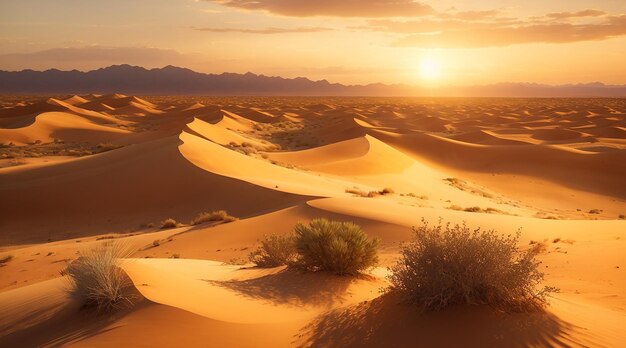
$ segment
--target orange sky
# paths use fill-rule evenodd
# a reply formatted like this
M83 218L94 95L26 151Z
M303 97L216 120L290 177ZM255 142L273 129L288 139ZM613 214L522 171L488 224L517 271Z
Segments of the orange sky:
M152 67L168 65L184 66L202 72L251 72L288 77L302 76L350 84L375 82L429 85L468 85L504 82L531 82L557 84L599 81L612 84L626 84L626 0L589 1L585 0L477 0L473 1L351 0L141 0L133 1L21 0L0 2L0 69L9 70L58 68L85 70L123 63Z

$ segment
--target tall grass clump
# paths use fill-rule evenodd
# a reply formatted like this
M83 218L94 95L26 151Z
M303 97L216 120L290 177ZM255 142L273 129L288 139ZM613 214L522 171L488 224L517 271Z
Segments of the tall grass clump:
M224 210L218 210L220 211L205 212L201 213L192 220L190 224L193 225L197 225L208 222L222 222L226 223L231 222L238 220L238 218L230 215Z
M127 275L120 267L122 259L128 257L132 252L128 246L119 242L106 242L95 248L79 252L79 257L68 265L66 272L70 279L71 291L85 302L85 306L93 306L102 311L110 311L131 303L131 297L128 292L132 285Z
M514 236L501 236L493 230L469 229L465 224L451 226L451 224L430 226L424 221L421 227L414 228L415 236L411 242L404 246L399 260L390 270L391 290L400 292L409 301L419 305L425 310L440 310L449 306L461 304L474 305L487 305L508 311L523 311L541 308L546 302L546 295L558 289L550 287L538 287L545 275L537 269L540 263L536 258L540 251L536 248L521 250L517 247L519 232Z
M298 255L295 245L295 240L293 235L278 235L277 234L265 236L260 242L260 246L249 255L249 260L260 267L274 267L293 264Z
M298 263L303 269L329 271L339 275L354 275L368 268L375 266L378 262L377 249L379 245L379 239L369 239L359 226L350 222L330 221L326 219L315 219L307 225L300 223L294 227L295 243L299 256Z

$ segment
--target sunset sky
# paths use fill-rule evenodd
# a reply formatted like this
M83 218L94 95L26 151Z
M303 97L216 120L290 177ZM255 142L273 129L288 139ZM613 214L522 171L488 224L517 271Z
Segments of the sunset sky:
M123 63L152 67L171 65L187 67L200 72L250 72L287 77L301 76L350 84L380 82L425 85L468 85L504 82L531 82L557 84L599 81L612 84L626 84L626 0L591 0L448 0L417 2L409 0L147 0L126 1L42 0L22 0L0 2L0 70L10 70L59 68L85 70Z

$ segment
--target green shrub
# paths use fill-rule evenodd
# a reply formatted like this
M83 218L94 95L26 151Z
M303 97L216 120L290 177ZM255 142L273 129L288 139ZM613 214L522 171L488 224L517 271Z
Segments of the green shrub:
M93 249L80 252L78 258L69 264L65 272L69 277L73 293L83 299L88 306L95 306L100 310L109 311L131 303L132 297L128 294L132 284L126 274L120 267L121 259L127 257L132 253L130 248L118 242L107 242Z
M220 221L225 223L232 222L239 219L230 215L224 210L218 210L220 211L205 212L201 213L189 223L192 225L196 225L208 222L216 222Z
M249 254L249 260L260 267L274 267L293 264L293 263L297 258L297 252L293 235L270 235L264 237L260 242L258 249Z
M549 287L538 288L544 276L538 269L539 263L535 258L541 250L533 247L525 252L517 248L519 233L515 236L501 236L494 231L470 230L465 224L452 226L439 224L433 228L424 221L422 227L414 228L415 238L401 250L401 258L390 270L391 289L402 293L406 299L421 306L426 310L439 310L452 305L461 304L494 306L506 310L516 311L538 308L545 304L547 294L557 289Z
M299 223L294 227L296 248L300 256L298 263L304 269L329 271L341 275L353 275L376 265L378 261L377 250L380 241L376 239L369 239L360 227L350 222L329 221L325 219L315 219L307 225Z

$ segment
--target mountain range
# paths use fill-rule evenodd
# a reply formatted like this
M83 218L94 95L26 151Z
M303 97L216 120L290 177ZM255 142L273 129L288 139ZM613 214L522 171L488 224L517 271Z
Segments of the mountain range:
M505 83L477 86L428 88L397 84L389 85L379 83L364 85L345 85L324 80L314 81L303 77L293 78L272 77L250 73L241 74L233 73L209 74L196 72L189 69L171 66L161 68L149 69L124 64L83 72L77 70L65 71L54 69L42 71L27 70L17 71L0 71L0 94L67 94L90 93L121 93L139 95L243 95L318 96L439 96L462 97L626 97L626 85L607 85L598 82L584 84L550 85L523 83Z

